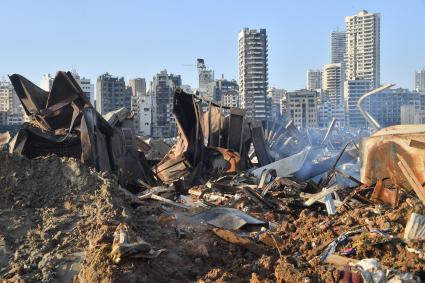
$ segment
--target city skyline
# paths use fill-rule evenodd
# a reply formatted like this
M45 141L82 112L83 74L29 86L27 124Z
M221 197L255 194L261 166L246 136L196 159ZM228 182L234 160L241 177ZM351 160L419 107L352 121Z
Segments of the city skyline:
M263 6L243 5L239 2L225 4L227 8L218 15L214 13L221 5L212 6L208 11L194 15L193 11L202 11L198 3L189 1L181 3L165 2L161 4L128 2L119 9L112 9L117 5L77 2L59 5L50 0L35 4L28 2L18 8L14 2L6 1L2 4L8 13L0 19L2 26L11 28L5 29L2 35L10 40L0 47L0 75L20 73L37 82L45 72L54 75L57 70L77 70L79 74L94 81L101 74L107 72L116 76L124 76L126 80L137 77L143 77L150 81L156 73L166 68L169 73L180 74L184 84L197 85L197 69L187 65L196 63L196 58L204 58L218 78L223 74L228 79L237 79L237 34L243 27L267 29L269 45L269 85L292 90L305 88L305 72L309 69L320 69L322 65L329 63L329 34L338 27L345 31L344 16L353 15L364 9L381 15L381 83L391 82L408 89L414 89L414 72L422 69L425 64L425 56L421 51L425 45L425 39L418 37L421 28L415 23L419 15L425 11L425 3L420 1L373 3L365 1L348 1L344 3L337 1L322 1L318 4L312 1L303 1L309 5L298 5L287 1L271 2ZM402 7L412 9L408 17L399 14ZM237 6L241 11L236 15L230 11ZM154 25L149 22L157 22L159 14L163 23ZM40 17L39 12L43 16L41 21L30 20ZM63 8L73 12L63 15ZM9 56L13 52L18 52L19 56ZM133 39L140 37L134 41L128 39L131 34ZM102 14L100 19L94 12ZM162 6L166 8L159 13ZM186 38L197 38L190 41ZM101 20L107 17L109 21Z

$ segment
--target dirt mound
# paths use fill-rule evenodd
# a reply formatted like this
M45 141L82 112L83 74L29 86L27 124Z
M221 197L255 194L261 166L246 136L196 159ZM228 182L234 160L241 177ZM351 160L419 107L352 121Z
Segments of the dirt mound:
M1 277L13 281L20 279L27 281L71 281L73 276L79 271L83 262L85 249L88 245L90 239L105 219L116 216L111 204L107 200L108 191L113 187L97 174L81 164L76 159L51 157L29 160L19 156L0 155L0 239L3 243L2 249L3 253L0 263Z
M341 271L317 258L336 237L344 232L362 229L337 246L335 254L343 254L348 248L356 251L348 256L354 259L378 258L383 266L414 273L425 269L425 261L422 256L408 251L403 238L404 228L411 213L424 211L424 206L415 198L404 196L401 204L395 209L378 205L369 205L340 212L334 216L328 216L322 206L317 205L306 209L300 207L296 200L285 194L278 200L285 204L279 211L274 213L255 204L252 199L241 197L234 205L237 209L249 208L250 214L273 224L273 229L254 232L238 232L252 237L258 245L263 245L264 254L259 256L240 246L231 244L214 235L208 225L177 225L175 213L179 211L156 200L145 200L143 205L132 204L131 199L118 184L116 177L98 173L74 159L51 156L29 160L23 157L0 154L0 281L15 282L20 280L26 282L224 282L337 282ZM164 253L152 258L123 259L119 264L114 264L109 257L116 229L122 223L126 224L135 238L145 241L155 250L166 249ZM266 234L271 235L267 244Z
M132 207L113 176L106 177L99 174L72 158L60 158L53 156L29 160L23 157L1 154L0 159L0 281L13 282L21 280L27 282L99 282L190 282L205 277L207 281L222 280L240 281L238 278L250 278L252 270L251 265L255 260L255 256L240 248L221 241L205 228L199 227L184 237L176 235L176 226L173 212L156 201L148 201L145 206ZM136 235L150 244L156 249L167 249L165 253L153 259L137 259L125 260L118 265L113 264L107 255L111 252L114 232L119 223L127 223Z

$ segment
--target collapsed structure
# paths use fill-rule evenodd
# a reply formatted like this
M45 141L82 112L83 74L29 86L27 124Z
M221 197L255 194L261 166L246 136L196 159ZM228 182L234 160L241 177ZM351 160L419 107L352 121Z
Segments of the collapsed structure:
M51 154L66 158L76 158L86 165L105 175L101 182L108 182L109 194L102 190L102 198L108 197L105 203L118 202L126 211L122 217L114 216L114 223L108 222L100 240L89 239L104 245L103 258L108 258L109 266L116 266L117 279L129 270L140 276L140 268L148 268L149 260L156 261L168 276L174 273L163 266L175 264L175 250L184 245L185 251L179 250L180 260L194 269L193 274L175 274L177 281L330 282L422 282L424 275L425 216L424 155L423 126L396 126L380 130L368 138L358 139L363 134L336 128L334 119L327 130L300 130L291 122L283 125L275 121L258 121L247 118L243 109L225 107L178 89L174 95L173 110L178 129L177 139L172 146L163 141L145 140L135 134L132 125L132 112L122 109L101 116L88 101L70 73L58 72L50 92L45 92L20 75L13 74L10 78L31 122L24 124L12 140L6 133L0 137L2 147L6 146L11 154L23 155L31 159L38 159ZM74 269L71 278L81 281L111 279L112 269L108 268L102 279L102 273L88 274L87 263ZM12 269L10 255L0 259L0 278L11 279L24 278L25 268ZM161 230L155 243L155 248L139 238L141 225L146 229ZM54 266L48 272L42 269L42 275L34 275L37 280L55 278ZM136 281L168 281L157 275L153 277L124 277ZM149 222L134 216L157 217L156 222ZM102 269L106 266L96 261L90 267ZM118 176L118 182L104 180L114 175ZM6 178L6 189L16 183ZM225 261L224 250L233 256ZM108 211L115 209L116 205L109 205ZM97 198L91 194L82 199ZM69 180L79 180L77 174ZM38 274L37 268L29 273ZM13 187L7 192L13 195ZM89 256L94 252L91 245Z

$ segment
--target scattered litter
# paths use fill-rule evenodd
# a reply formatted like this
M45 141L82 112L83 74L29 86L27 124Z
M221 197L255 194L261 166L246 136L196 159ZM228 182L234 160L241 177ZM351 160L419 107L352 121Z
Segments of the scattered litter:
M421 214L425 209L425 129L423 125L401 125L382 129L369 113L362 112L376 132L372 134L370 130L343 129L334 118L327 129L299 129L290 121L258 121L249 117L245 110L222 105L179 89L175 92L172 111L178 128L177 138L155 140L137 136L133 129L133 114L125 107L101 116L93 107L70 73L58 72L50 92L45 92L19 74L10 77L29 119L12 139L7 131L0 136L0 281L127 282L165 282L172 278L177 282L238 282L242 281L275 282L421 282L425 280L425 217Z

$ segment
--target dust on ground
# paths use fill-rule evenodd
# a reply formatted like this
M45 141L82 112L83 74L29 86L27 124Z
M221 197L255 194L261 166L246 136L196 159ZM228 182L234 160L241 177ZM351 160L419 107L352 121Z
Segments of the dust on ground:
M280 200L285 205L276 213L264 210L249 199L243 198L234 206L239 208L248 207L251 215L278 225L271 233L276 240L276 246L266 246L266 253L261 256L255 255L241 247L227 243L213 234L210 227L202 225L184 227L184 234L178 233L174 214L177 210L154 200L145 201L143 205L134 205L120 189L114 176L96 172L74 159L51 156L29 160L24 157L0 154L0 281L9 282L220 282L338 282L339 270L318 260L319 247L324 246L342 233L360 227L384 230L393 237L387 237L365 230L353 236L345 243L337 247L336 254L347 248L356 248L356 253L351 258L377 257L383 265L404 271L415 272L424 277L419 271L425 270L425 261L420 255L407 251L405 243L401 240L410 212L424 212L424 207L417 199L406 195L397 209L376 205L369 205L341 212L334 216L328 216L322 206L316 204L310 208L302 208L296 199L284 195ZM114 231L120 223L126 223L135 235L152 245L153 249L166 249L165 253L151 259L126 259L119 264L113 264L108 255L111 251Z
M114 176L103 176L72 158L45 157L30 160L24 157L0 154L0 280L8 282L24 281L29 282L71 282L74 280L82 282L186 282L195 281L202 277L211 280L243 278L248 278L251 273L250 265L256 260L254 256L238 247L225 243L206 230L198 229L182 238L177 237L174 216L155 201L148 201L145 206L134 207L119 188ZM120 265L113 265L108 256L111 251L114 230L119 223L127 223L136 234L157 249L168 250L155 259L124 260Z

